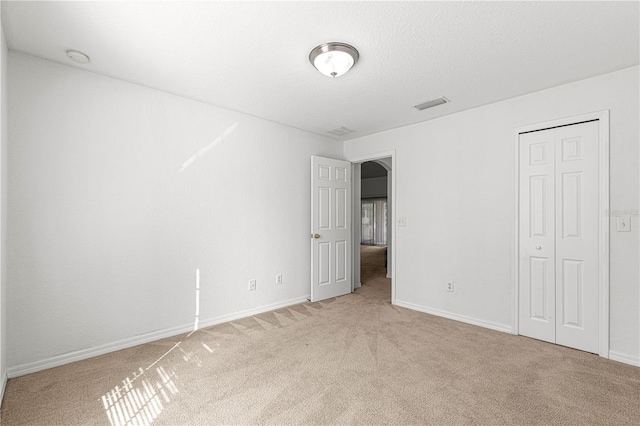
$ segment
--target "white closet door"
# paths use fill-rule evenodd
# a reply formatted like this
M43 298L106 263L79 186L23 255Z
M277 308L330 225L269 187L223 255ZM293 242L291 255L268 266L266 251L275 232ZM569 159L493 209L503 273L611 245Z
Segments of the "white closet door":
M556 343L578 349L594 353L598 353L598 321L599 317L598 288L599 267L598 260L598 163L599 148L598 139L599 126L597 121L562 127L555 129L556 153Z
M520 227L519 303L519 326L520 334L549 342L555 343L555 235L554 190L555 184L554 161L555 154L554 141L554 129L522 134L519 141L520 147Z
M595 121L523 134L519 136L520 166L519 292L519 334L590 352L599 353L599 269L598 258L599 136L599 123Z

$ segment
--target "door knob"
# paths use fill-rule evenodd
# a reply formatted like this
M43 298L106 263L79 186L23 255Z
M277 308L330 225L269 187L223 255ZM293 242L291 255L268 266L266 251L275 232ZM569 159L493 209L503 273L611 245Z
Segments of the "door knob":
M538 245L536 246L536 250L541 250L542 248L542 246Z
M316 233L317 234L313 234L313 238L317 239L320 238L320 235Z

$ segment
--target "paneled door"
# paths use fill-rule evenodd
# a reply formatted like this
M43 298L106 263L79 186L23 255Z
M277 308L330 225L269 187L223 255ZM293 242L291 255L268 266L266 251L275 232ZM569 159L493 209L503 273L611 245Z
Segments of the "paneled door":
M520 166L519 251L520 255L519 282L519 330L520 334L549 342L555 343L555 210L555 148L554 129L528 133L520 135Z
M519 138L520 161L519 242L519 331L522 335L594 353L599 351L599 257L598 220L599 184L598 180L599 148L599 125L597 121L583 123L522 134Z
M311 181L312 185L311 216L311 301L313 302L351 293L351 163L341 160L312 156L311 161Z

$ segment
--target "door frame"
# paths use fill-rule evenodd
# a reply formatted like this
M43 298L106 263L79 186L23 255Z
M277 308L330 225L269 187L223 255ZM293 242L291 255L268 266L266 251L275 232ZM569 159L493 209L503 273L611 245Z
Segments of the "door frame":
M598 212L599 234L598 238L599 286L599 356L609 359L609 321L610 311L609 274L610 264L609 241L610 234L609 205L609 130L609 109L595 112L528 125L514 129L515 150L515 172L514 239L512 266L512 334L519 335L519 329L519 224L520 189L518 183L520 178L519 161L520 154L519 143L519 136L523 133L576 124L583 122L598 120L599 128L599 193Z
M360 164L369 161L373 161L391 157L391 169L388 173L389 185L391 189L391 224L388 223L391 229L391 240L390 249L391 259L388 261L391 267L391 303L395 305L396 297L395 279L396 275L396 233L396 180L395 176L396 170L396 154L395 150L388 150L390 151L378 152L361 156L353 157L346 156L346 160L354 164ZM360 266L359 261L356 266L356 259L359 259L360 241L360 230L353 226L352 229L352 292L355 288L355 269ZM355 198L360 196L360 191L355 188L361 186L361 180L360 175L356 176L355 167L352 167L352 215L355 210L355 206L361 201Z

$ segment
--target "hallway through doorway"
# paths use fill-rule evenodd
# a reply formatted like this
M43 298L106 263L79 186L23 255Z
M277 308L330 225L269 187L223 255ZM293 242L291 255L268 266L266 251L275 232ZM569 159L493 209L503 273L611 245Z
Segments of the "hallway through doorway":
M391 303L391 279L387 278L387 269L386 264L387 246L377 245L360 245L360 255L361 281L362 287L372 288L379 297L383 297L385 301Z

